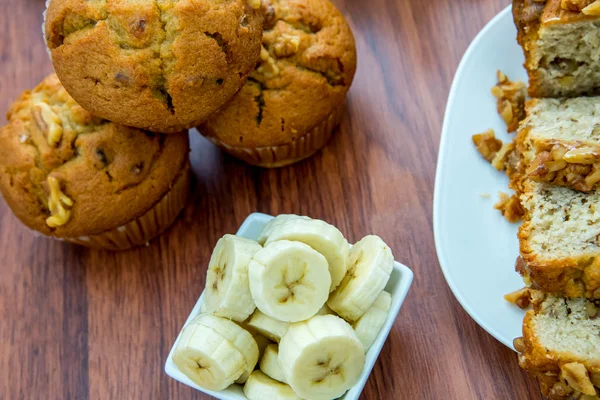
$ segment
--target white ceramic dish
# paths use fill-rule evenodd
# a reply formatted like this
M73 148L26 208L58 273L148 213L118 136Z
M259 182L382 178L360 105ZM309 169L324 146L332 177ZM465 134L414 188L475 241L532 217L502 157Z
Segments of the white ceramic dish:
M385 290L392 294L392 305L386 322L375 342L366 355L366 362L365 367L357 384L339 399L354 400L358 399L397 316L407 294L413 279L413 273L409 268L395 261L393 272ZM240 385L233 385L221 392L214 392L200 388L179 371L172 359L173 352L179 339L180 333L170 352L165 365L165 372L174 379L189 386L222 400L239 400L246 399ZM254 213L247 218L237 232L240 236L255 240L269 220L274 217L264 214ZM200 312L201 296L187 320L186 325Z
M497 114L495 98L490 94L490 89L496 82L496 72L499 68L512 79L527 81L526 72L522 66L525 58L516 40L516 31L509 6L495 17L479 34L472 43L463 58L454 79L447 106L440 146L434 197L434 229L437 252L441 267L451 289L460 303L476 322L497 339L512 349L512 340L521 335L523 311L505 301L503 295L523 287L523 281L514 270L514 264L518 253L517 224L509 224L493 206L497 200L499 191L508 192L508 178L494 169L481 157L472 143L471 135L493 128L500 139L507 141L512 139L506 132L506 125Z

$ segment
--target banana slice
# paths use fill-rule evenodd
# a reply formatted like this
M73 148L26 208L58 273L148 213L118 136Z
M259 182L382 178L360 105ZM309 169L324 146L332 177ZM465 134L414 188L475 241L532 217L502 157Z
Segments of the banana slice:
M285 378L279 364L278 353L278 347L276 344L272 344L266 347L263 357L260 362L260 370L272 379L286 384Z
M292 322L305 320L316 314L327 300L331 281L327 261L323 256L304 243L282 240L269 244L255 254L249 265L249 272L250 290L258 309L262 312L281 321Z
M324 304L322 308L315 314L318 315L335 315L335 313L331 310L327 304Z
M378 236L371 235L364 238L353 246L350 252L350 268L340 285L331 295L327 303L330 308L346 320L353 322L359 319L374 302L385 287L393 269L394 258L390 249Z
M230 342L244 357L246 364L246 369L236 380L245 382L248 377L254 369L258 361L259 355L259 351L258 346L253 336L247 331L242 328L237 324L229 320L209 314L205 314L199 316L194 320L196 324L212 329Z
M248 325L248 320L237 324L241 327L241 328L249 332L253 337L258 347L258 360L261 360L263 356L265 350L268 345L272 344L272 342L252 327ZM244 384L247 380L253 370L247 370L234 382L240 384Z
M253 372L244 386L243 392L248 400L302 400L288 385L278 382L270 378L259 370Z
M272 344L271 340L270 340L253 327L249 325L250 318L245 321L237 324L242 328L247 331L252 335L256 342L258 346L259 354L258 358L261 359L265 349L269 344ZM287 326L286 329L287 331Z
M271 234L273 230L278 227L291 220L298 219L310 220L310 218L308 217L291 214L281 214L276 217L267 223L260 234L257 240L259 244L264 245L268 238Z
M200 387L210 390L219 391L228 387L242 374L247 370L247 361L239 350L229 341L213 329L199 324L194 320L185 327L173 355L173 360L180 371Z
M257 309L250 318L248 322L248 326L252 327L265 336L271 340L279 343L282 337L287 331L289 327L290 323L277 320L268 316Z
M226 235L218 241L211 257L208 267L203 304L203 311L209 313L236 321L243 321L249 317L256 308L250 292L248 278L248 265L254 254L262 248L259 244L251 240L232 235Z
M349 245L341 232L335 227L323 221L319 220L310 219L306 217L300 218L291 218L287 216L278 221L274 221L272 226L263 234L266 238L265 245L282 240L298 241L307 244L320 253L327 259L331 280L330 292L334 290L340 283L346 273L348 263Z
M363 347L351 326L341 318L330 315L312 317L307 321L292 324L282 339L279 348L279 363L287 382L300 397L313 400L328 400L338 398L358 381L365 364L365 355Z
M391 296L388 292L382 291L371 307L354 323L353 327L358 337L362 343L366 352L371 347L386 321L391 306L392 300Z

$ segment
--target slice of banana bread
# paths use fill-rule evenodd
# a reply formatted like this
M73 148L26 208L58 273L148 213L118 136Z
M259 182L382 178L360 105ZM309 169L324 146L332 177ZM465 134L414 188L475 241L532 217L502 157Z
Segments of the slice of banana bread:
M525 277L525 281L534 287L550 293L562 294L568 297L583 297L600 299L600 191L584 193L567 188L524 179L516 185L525 214L518 234L522 261L517 263L517 269Z
M533 99L526 103L526 119L521 123L517 140L517 149L522 156L522 171L531 179L568 187L587 192L600 187L600 97L582 97L570 99Z
M539 380L542 392L549 400L580 399L592 400L600 398L600 300L592 301L584 299L568 299L536 291L532 291L533 309L527 312L523 324L523 337L515 339L514 345L519 354L519 365Z
M526 60L525 65L529 75L529 92L531 97L575 97L584 94L589 95L600 92L600 2L593 0L513 0L513 15L518 31L518 40L524 51Z

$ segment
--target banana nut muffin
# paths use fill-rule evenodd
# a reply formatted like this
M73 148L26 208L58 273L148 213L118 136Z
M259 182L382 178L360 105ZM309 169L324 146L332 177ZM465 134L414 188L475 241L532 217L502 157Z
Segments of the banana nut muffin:
M200 132L231 154L251 164L268 167L278 167L299 161L310 156L324 146L342 117L346 94L352 82L356 68L356 50L353 34L343 16L329 0L263 0L261 9L264 14L263 46L260 63L241 90L233 99L198 128Z
M9 123L0 130L0 191L11 210L28 227L46 235L93 247L121 249L147 243L170 225L184 206L189 188L188 137L186 133L167 135L157 134L119 125L95 117L80 106L70 97L55 75L51 75L32 91L26 91L11 107L7 115Z
M81 106L95 115L117 123L158 132L172 133L195 126L224 104L240 89L259 58L262 19L253 0L129 0L125 1L103 0L49 0L45 23L45 35L56 73L67 90Z

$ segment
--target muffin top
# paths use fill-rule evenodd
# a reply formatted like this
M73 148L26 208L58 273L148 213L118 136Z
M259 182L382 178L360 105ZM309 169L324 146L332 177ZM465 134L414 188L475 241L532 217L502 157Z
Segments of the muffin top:
M8 125L0 129L0 191L16 216L30 228L48 235L68 238L93 235L117 228L142 215L167 194L174 181L187 165L189 147L187 134L160 135L116 124L93 116L76 103L68 94L55 75L50 75L35 90L24 92L7 113Z
M228 101L241 87L259 59L262 18L258 10L253 8L248 0L136 0L118 1L96 0L51 0L48 6L45 25L45 35L56 73L67 90L81 106L98 116L120 124L158 132L175 132L195 126Z
M230 146L251 148L287 144L297 139L325 120L331 112L344 102L345 96L352 82L356 68L356 50L353 35L345 19L329 0L262 0L264 19L263 47L259 64L239 93L223 108L213 115L198 129L204 134Z

